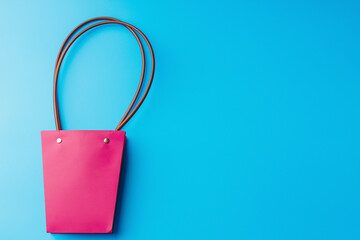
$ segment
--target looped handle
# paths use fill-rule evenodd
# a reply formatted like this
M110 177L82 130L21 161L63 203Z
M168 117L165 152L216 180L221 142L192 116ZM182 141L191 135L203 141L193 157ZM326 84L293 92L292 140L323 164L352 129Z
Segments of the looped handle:
M151 45L149 41L145 35L137 28L132 25L119 20L114 18L106 17L96 17L98 18L93 18L86 21L77 26L67 37L63 43L58 54L55 67L54 76L53 100L54 108L54 112L56 128L58 130L62 130L57 99L57 82L61 64L67 52L73 43L83 34L93 28L106 24L120 24L124 26L133 34L137 41L139 45L141 51L142 59L142 71L138 87L129 107L120 121L115 130L120 130L131 118L136 112L139 108L145 99L150 89L153 80L154 74L155 64L154 53ZM147 44L151 55L152 64L149 81L143 95L140 99L135 107L134 106L140 92L144 80L145 72L145 55L144 51L143 46L137 34L140 34ZM87 27L74 36L70 41L70 39L78 30L87 24L97 21L101 21Z

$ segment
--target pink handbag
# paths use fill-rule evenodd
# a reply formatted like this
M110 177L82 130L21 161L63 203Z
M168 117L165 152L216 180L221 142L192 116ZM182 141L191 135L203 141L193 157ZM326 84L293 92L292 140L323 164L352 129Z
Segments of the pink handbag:
M81 24L72 31L64 42L59 52L56 63L54 77L54 88L53 95L56 130L52 131L41 131L43 164L46 222L47 233L112 233L114 216L122 157L126 138L125 132L119 130L125 125L138 109L144 100L150 88L154 74L154 54L150 43L144 34L134 26L116 19L107 17L101 17L88 20ZM62 130L61 125L57 100L57 83L60 67L66 53L75 40L90 29L105 24L120 24L125 26L135 37L140 47L142 56L142 73L136 93L128 109L115 130ZM145 73L145 56L143 46L138 35L142 37L149 47L152 63L149 81L143 95L135 106L137 98L142 87ZM94 23L87 27L75 35L78 30L90 23Z

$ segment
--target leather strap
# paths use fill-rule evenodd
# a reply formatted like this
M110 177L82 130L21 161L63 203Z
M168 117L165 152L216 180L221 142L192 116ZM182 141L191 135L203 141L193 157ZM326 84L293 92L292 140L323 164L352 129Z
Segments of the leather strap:
M86 21L77 26L67 37L63 43L58 54L55 67L54 76L53 100L54 108L54 112L56 128L58 130L62 130L57 99L57 82L61 64L67 52L73 43L82 35L86 32L93 28L106 24L120 24L124 26L133 34L137 41L139 45L141 51L142 59L142 70L140 80L138 87L129 107L120 121L115 130L120 130L131 118L136 112L139 108L145 99L150 89L153 80L154 74L155 64L154 53L151 45L149 41L145 35L137 28L132 25L119 20L114 18L106 17L99 17L97 18L93 18ZM143 95L139 100L135 107L134 106L139 94L143 84L145 73L145 55L142 43L138 36L139 33L147 44L149 49L152 62L152 66L148 83ZM87 27L74 36L73 36L79 29L88 24L93 22L97 22Z

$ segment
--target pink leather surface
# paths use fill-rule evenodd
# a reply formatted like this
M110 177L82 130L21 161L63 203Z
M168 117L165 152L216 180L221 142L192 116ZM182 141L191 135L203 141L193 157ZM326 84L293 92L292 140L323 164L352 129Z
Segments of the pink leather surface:
M47 232L52 233L111 233L112 231L120 171L121 164L125 140L125 131L70 130L57 130L53 131L41 131L42 146L45 202ZM105 137L111 141L107 144L104 142ZM61 144L57 143L58 138L62 139Z

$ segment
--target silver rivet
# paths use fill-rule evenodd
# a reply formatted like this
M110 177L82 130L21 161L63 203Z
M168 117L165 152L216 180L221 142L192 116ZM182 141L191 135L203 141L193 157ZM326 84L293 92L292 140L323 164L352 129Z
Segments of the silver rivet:
M62 139L61 138L57 138L57 142L59 145L62 141Z
M105 138L104 141L104 143L108 144L110 141L108 138Z

